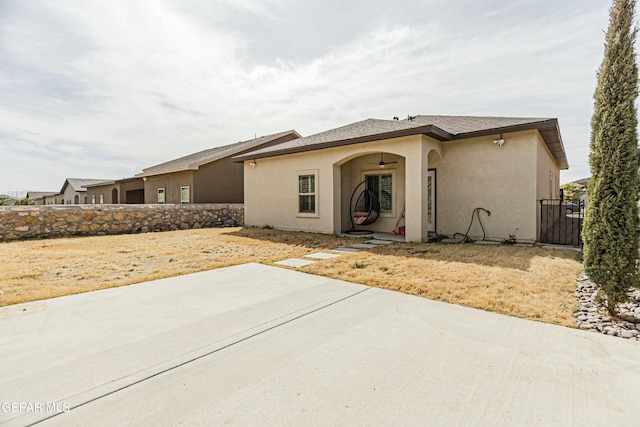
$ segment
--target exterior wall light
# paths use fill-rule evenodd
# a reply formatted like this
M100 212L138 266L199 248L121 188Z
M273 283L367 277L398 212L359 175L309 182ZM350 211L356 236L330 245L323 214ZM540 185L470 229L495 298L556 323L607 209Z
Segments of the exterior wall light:
M253 168L257 167L256 166L256 162L257 161L253 160L249 162L249 166Z
M501 133L499 139L493 140L493 143L497 145L500 149L502 147L505 141L503 138L502 134Z

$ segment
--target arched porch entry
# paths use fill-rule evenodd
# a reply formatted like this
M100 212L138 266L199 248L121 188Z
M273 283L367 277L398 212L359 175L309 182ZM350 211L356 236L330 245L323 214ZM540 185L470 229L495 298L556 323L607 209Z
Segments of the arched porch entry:
M379 219L373 224L360 228L377 232L392 233L397 225L405 227L405 240L413 242L427 241L430 233L436 233L437 221L437 194L438 182L437 167L442 157L442 148L440 143L425 136L418 136L399 141L392 144L383 142L365 147L361 146L359 151L354 150L350 154L334 164L333 181L334 195L333 199L334 219L334 230L338 234L351 228L351 216L350 201L354 188L363 181L368 182L384 200Z
M119 204L118 191L115 187L112 191L112 204Z
M405 209L405 157L389 152L369 152L351 156L339 165L340 197L339 203L340 207L340 231L346 231L352 229L352 195L356 200L361 192L367 189L377 198L380 206L376 221L369 225L354 225L359 230L389 233L394 230ZM404 221L400 219L400 226L404 226Z

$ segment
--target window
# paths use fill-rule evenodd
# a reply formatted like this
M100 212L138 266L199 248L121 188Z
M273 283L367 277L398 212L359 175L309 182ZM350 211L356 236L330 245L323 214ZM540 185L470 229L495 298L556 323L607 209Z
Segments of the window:
M96 204L96 197L97 196L93 195L91 197L91 202L92 204Z
M165 202L165 188L158 188L157 191L157 203L160 204L164 204Z
M99 202L100 204L104 204L104 196L105 195L101 194L99 196Z
M298 212L304 214L316 214L316 174L300 174L298 177L298 193L299 207Z
M188 186L182 186L180 190L181 198L181 203L184 204L189 204L190 202L190 187Z
M377 174L373 175L365 175L366 184L366 188L374 193L377 197L380 203L380 207L381 213L392 213L393 209L393 205L392 201L393 195L393 183L392 174Z

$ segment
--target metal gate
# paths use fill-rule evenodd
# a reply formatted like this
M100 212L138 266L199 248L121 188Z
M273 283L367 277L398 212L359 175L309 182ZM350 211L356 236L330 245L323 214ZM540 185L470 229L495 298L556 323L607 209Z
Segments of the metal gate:
M585 206L583 201L579 201L575 203L567 202L562 199L542 199L540 202L540 243L578 246L582 246L581 232L584 216L584 210Z

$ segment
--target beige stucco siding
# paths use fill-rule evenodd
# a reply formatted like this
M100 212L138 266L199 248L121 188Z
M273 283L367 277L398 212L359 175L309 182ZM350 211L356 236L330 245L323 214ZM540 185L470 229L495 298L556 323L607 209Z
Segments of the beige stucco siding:
M86 195L86 191L80 191L76 192L71 185L67 185L64 192L62 196L63 204L85 204Z
M535 241L538 236L537 197L539 189L543 186L540 170L546 170L545 181L548 187L548 169L553 162L537 130L503 134L506 143L500 148L492 142L498 135L441 143L421 135L351 145L257 160L255 169L245 162L245 212L247 225L256 226L270 225L277 228L336 233L350 228L349 200L355 186L362 181L364 173L393 173L393 210L370 226L357 228L388 232L392 230L405 205L406 210L404 222L408 241L427 240L427 178L429 170L436 170L436 233L450 235L467 232L474 208L481 207L491 211L491 216L481 213L487 239L503 240L514 234L519 241ZM304 216L298 214L298 173L317 173L317 216ZM476 218L469 234L476 239L483 235ZM396 161L383 169L376 167L382 151L386 162ZM555 164L554 169L557 176L558 168Z
M536 193L537 199L550 198L559 198L559 181L560 169L541 136L537 133L536 149L537 147L537 189Z
M473 211L477 206L491 211L491 216L480 213L487 238L499 240L508 238L509 234L515 234L518 240L536 240L536 156L537 130L502 135L506 143L500 148L492 142L498 135L443 143L443 155L441 160L434 159L428 166L437 170L437 233L449 235L457 232L464 233L468 229ZM470 232L471 237L477 238L482 236L482 230L476 218Z
M45 199L45 204L48 205L55 205L60 204L62 203L62 199L60 194L55 194L57 195L50 196L46 196Z
M559 194L560 186L559 181L560 169L558 165L541 136L538 133L537 138L537 179L536 200L548 198L559 198ZM537 230L537 236L539 239L540 231L540 203L538 202L536 206L537 210L536 224Z
M329 233L333 232L332 194L333 196L332 179L333 169L330 154L319 150L313 157L305 153L256 160L256 167L248 166L249 162L244 162L245 174L245 224L251 226L261 226L268 225L283 229ZM298 215L298 176L300 172L316 174L316 216Z
M427 150L439 147L439 143L421 135L412 136L313 151L256 160L256 168L249 167L249 161L245 162L245 224L252 226L268 225L283 229L303 230L326 233L337 233L350 227L349 214L349 199L355 186L362 181L362 175L368 171L378 172L377 164L381 152L385 153L385 161L399 161L384 170L393 171L395 188L393 212L380 218L376 223L367 228L388 232L392 230L404 204L407 203L407 213L411 212L419 221L422 216L421 210L426 206L419 181L426 176L426 167L423 173L415 172L410 185L406 185L405 163L426 165ZM298 214L298 173L317 173L317 216ZM415 223L411 231L416 236L408 236L407 239L424 239L426 235L426 225Z
M119 184L109 184L105 185L88 187L86 194L88 204L92 204L93 196L95 196L95 203L100 205L100 196L103 195L103 204L116 204L120 202L117 199L116 201L112 200L113 191L114 189L119 190Z

